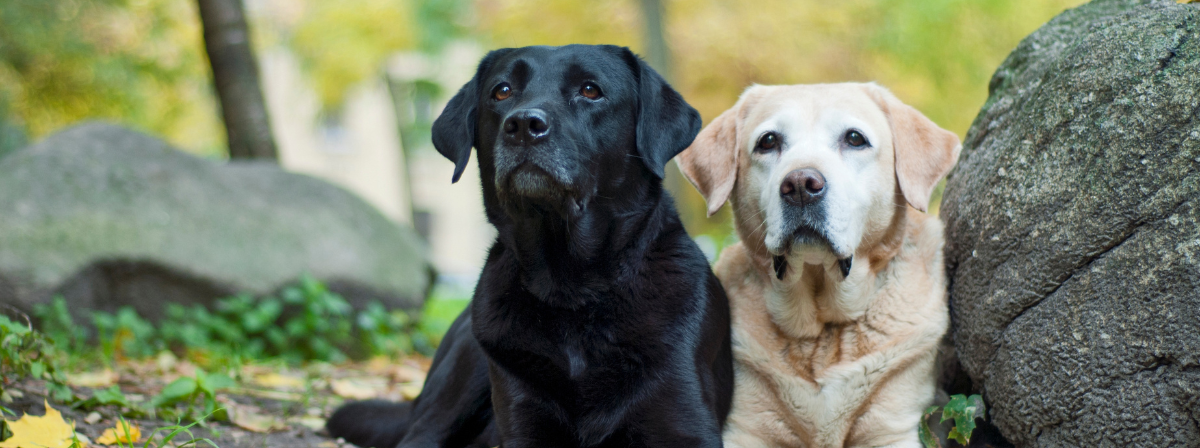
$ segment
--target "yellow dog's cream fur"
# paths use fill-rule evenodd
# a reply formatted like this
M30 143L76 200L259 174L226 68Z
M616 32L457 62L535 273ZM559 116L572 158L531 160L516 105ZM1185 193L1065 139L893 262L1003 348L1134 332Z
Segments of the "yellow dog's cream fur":
M715 269L728 294L732 306L735 367L735 397L724 438L727 447L920 446L917 435L919 417L935 396L934 363L939 340L947 329L948 319L942 251L944 237L940 220L924 213L935 184L953 166L960 148L958 139L874 83L794 86L754 86L747 90L735 106L713 121L678 159L682 171L708 200L710 215L728 199L732 204L740 242L723 251ZM845 279L834 262L848 254L834 254L830 248L801 247L786 255L791 268L781 281L773 273L771 257L779 251L764 242L776 216L769 213L782 173L799 168L814 168L826 174L830 213L830 219L850 223L832 231L831 239L853 243L854 263ZM866 133L873 147L869 152L847 153L817 133L842 131L843 122ZM761 130L769 128L784 131L783 141L793 143L775 156L753 152Z

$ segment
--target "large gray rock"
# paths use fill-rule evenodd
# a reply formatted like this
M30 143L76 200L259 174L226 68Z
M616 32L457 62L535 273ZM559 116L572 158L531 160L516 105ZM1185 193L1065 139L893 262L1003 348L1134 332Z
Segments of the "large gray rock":
M1173 0L1098 0L1063 13L1023 41L999 68L990 85L991 94L967 136L959 164L949 180L942 208L947 227L955 349L966 371L991 404L993 422L1018 446L1122 447L1200 446L1200 137L1200 5L1179 5Z
M0 300L26 310L56 294L64 294L76 314L88 309L111 310L128 303L150 319L162 316L164 302L203 303L236 292L267 294L307 273L325 281L356 305L375 298L394 307L419 307L431 282L430 269L423 247L413 230L394 224L358 197L316 178L285 172L270 163L224 163L201 159L173 149L161 141L124 128L103 124L85 124L62 132L0 159Z

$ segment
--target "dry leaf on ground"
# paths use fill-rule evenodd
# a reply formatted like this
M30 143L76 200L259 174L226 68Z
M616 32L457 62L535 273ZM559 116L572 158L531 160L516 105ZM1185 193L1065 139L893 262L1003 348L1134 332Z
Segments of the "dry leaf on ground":
M255 384L261 387L265 387L275 389L286 389L301 390L305 388L305 380L302 378L273 372L266 374L255 376L253 380Z
M5 420L12 437L0 443L0 448L24 448L28 447L61 448L67 448L71 446L73 437L75 433L73 425L63 420L61 413L45 403L46 414L40 417L26 414L16 421Z
M418 367L411 365L405 364L396 367L392 373L392 380L400 383L415 382L419 382L423 383L426 378L426 372Z
M254 406L241 404L228 400L223 400L219 399L225 408L231 423L243 429L254 432L265 433L287 429L289 427L285 423L278 418L265 413L260 409Z
M289 419L289 423L305 427L315 431L321 430L325 424L325 419L321 417L307 416L303 417L298 417Z
M413 382L402 385L400 388L400 392L402 397L406 400L410 401L415 399L421 392L423 388L423 382Z
M141 438L141 432L139 427L130 424L126 426L119 423L114 427L106 429L96 440L96 444L107 445L130 444L138 442Z
M357 378L348 378L330 381L331 390L340 397L361 400L378 397L386 386L386 382L380 378L371 378L367 379Z
M66 381L69 385L77 387L102 388L110 387L118 381L119 375L111 369L105 369L99 371L75 373L68 373Z

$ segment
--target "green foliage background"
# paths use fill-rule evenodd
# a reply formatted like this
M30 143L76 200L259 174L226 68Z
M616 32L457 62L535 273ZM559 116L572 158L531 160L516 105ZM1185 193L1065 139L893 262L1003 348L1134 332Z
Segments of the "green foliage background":
M664 0L666 39L672 51L673 83L708 120L732 104L747 84L877 81L948 129L963 135L985 98L990 74L1019 40L1058 13L1083 0L759 0ZM209 77L194 0L6 0L0 11L0 153L85 118L101 118L120 122L162 136L180 148L222 158L224 137ZM418 50L435 53L453 39L474 39L485 48L544 44L609 43L643 48L642 22L638 0L591 2L570 0L246 0L258 54L285 47L298 57L325 110L337 111L348 88L381 73L388 56L398 51ZM701 198L676 175L670 181L691 232L713 234L719 242L731 230L726 212L707 220Z
M100 118L119 121L159 135L199 153L216 154L223 150L223 133L213 132L221 124L209 86L195 5L185 0L6 0L0 10L0 121L7 123L7 137L0 140L21 141L36 139L84 118Z

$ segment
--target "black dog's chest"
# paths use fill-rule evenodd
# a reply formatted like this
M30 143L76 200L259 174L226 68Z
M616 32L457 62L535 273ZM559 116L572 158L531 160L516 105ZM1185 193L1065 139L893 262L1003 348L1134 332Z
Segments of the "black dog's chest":
M507 343L495 344L498 349L507 351L524 352L525 363L512 366L513 373L522 374L526 372L534 377L555 376L557 380L580 384L584 386L606 383L615 379L625 377L638 370L645 361L644 348L629 339L629 331L607 317L598 320L595 316L581 315L551 319L515 318L510 332L502 337Z
M594 399L593 394L611 394L614 388L626 388L639 381L636 377L648 367L658 346L645 342L661 339L648 331L654 325L640 325L644 319L654 318L644 313L636 317L618 305L631 299L615 294L598 296L598 305L569 308L549 306L520 289L511 292L484 304L482 311L494 325L477 335L481 345L504 370L528 383L551 386L551 391L560 398Z

